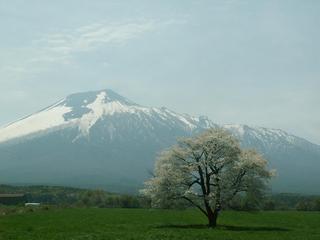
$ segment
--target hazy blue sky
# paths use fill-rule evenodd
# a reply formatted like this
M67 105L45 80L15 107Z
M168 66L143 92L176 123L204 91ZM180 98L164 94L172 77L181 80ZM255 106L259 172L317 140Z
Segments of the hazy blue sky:
M282 129L320 144L320 1L316 0L219 0L175 0L138 0L134 1L108 0L0 0L0 124L3 125L40 109L71 93L90 90L109 88L142 105L155 106L165 106L179 112L208 116L216 123L242 123Z

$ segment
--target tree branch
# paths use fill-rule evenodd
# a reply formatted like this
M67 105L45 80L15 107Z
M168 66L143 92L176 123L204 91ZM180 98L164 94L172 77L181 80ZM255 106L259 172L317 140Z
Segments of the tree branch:
M189 190L194 184L198 184L201 185L200 181L198 180L200 179L197 179L195 180L189 184L185 183L183 184L186 185L188 188Z
M197 204L193 201L187 197L183 196L182 198L188 201L196 207L204 214L207 216L208 216L207 212L199 205Z

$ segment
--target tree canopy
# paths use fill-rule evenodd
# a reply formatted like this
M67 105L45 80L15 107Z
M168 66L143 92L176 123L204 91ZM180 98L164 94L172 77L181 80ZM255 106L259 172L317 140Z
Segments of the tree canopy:
M268 180L272 175L272 171L267 170L267 161L259 154L253 150L241 150L239 141L228 132L219 128L207 130L207 131L195 137L180 139L177 144L169 149L162 152L159 156L156 161L154 172L154 176L145 183L145 187L142 191L143 194L151 198L153 207L162 207L167 208L183 200L188 202L199 209L208 219L209 226L212 227L216 226L218 214L222 207L227 205L237 194L248 193L262 193L267 186Z

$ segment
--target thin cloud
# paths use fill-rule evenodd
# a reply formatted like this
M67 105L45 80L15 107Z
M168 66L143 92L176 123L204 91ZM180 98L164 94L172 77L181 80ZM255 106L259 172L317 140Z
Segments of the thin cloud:
M34 62L38 61L41 62L45 61L49 62L65 60L70 60L75 53L93 51L103 46L110 44L118 44L116 45L124 44L131 40L139 37L145 33L155 30L156 26L155 21L144 21L146 22L134 23L97 23L80 27L73 30L66 30L62 33L50 34L43 37L35 42L42 50L44 56L37 56L30 61Z
M33 41L31 45L25 48L20 48L10 52L11 59L2 59L6 60L4 65L0 68L0 75L8 80L13 78L17 79L21 77L25 78L27 74L35 74L50 70L52 66L59 64L67 65L73 63L76 57L75 56L77 53L90 52L109 45L116 46L125 44L131 40L141 37L145 33L154 31L159 24L153 20L145 20L145 21L114 23L109 23L103 22L86 25L71 29L65 29L60 32L53 33L45 35L40 38Z
M186 24L186 21L182 19L168 19L163 21L150 19L148 20L113 22L101 22L84 25L76 28L64 29L60 31L43 35L39 38L34 40L29 44L24 47L8 50L0 56L0 63L3 63L0 69L0 75L2 79L13 81L18 81L41 74L59 66L77 67L78 53L88 53L93 52L105 47L120 47L135 39L139 39L145 34L152 32L174 25ZM107 64L103 63L103 66L109 66L110 62Z

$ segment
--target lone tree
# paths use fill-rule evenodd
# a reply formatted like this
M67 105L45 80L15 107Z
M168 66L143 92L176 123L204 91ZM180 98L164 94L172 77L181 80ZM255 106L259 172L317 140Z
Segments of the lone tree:
M149 180L145 182L145 188L141 192L145 195L151 198L153 207L168 207L172 204L183 200L187 201L197 208L207 217L209 227L216 227L218 214L222 207L227 205L237 194L242 194L248 192L263 192L267 185L268 180L272 175L272 171L267 170L267 161L262 158L263 157L253 150L241 150L238 140L223 129L215 128L207 131L193 138L187 138L179 140L178 144L160 154L156 162L154 172L154 176Z

